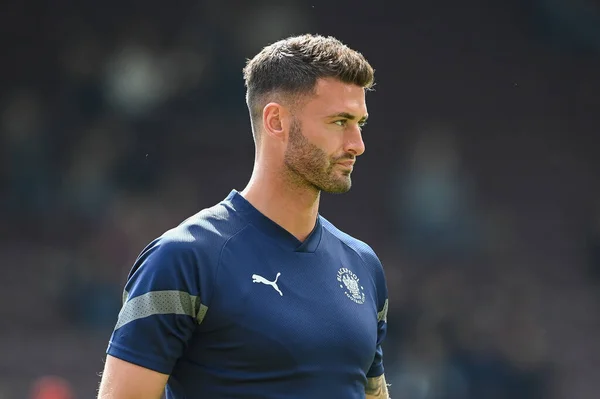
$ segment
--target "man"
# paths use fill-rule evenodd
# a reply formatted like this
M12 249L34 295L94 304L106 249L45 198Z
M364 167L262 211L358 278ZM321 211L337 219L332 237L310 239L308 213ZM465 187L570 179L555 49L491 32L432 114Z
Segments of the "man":
M100 399L159 399L164 391L167 398L303 398L388 398L383 366L381 345L386 333L387 291L383 269L372 248L340 231L318 214L320 192L341 193L349 191L354 162L365 150L360 131L367 118L365 91L373 86L373 70L363 56L331 37L306 35L289 38L268 46L245 65L244 74L257 158L251 178L243 192L232 191L222 202L197 214L151 243L139 256L126 283L123 306L110 342L99 394Z

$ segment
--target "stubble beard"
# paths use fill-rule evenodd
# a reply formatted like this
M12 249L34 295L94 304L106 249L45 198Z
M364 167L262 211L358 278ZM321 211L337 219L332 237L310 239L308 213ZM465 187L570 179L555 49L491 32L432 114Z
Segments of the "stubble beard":
M351 187L351 172L346 170L336 173L335 169L336 165L326 153L315 145L309 142L302 132L300 122L295 119L290 127L289 138L289 142L284 157L284 164L287 170L286 173L290 179L295 185L334 194L339 194L348 192Z

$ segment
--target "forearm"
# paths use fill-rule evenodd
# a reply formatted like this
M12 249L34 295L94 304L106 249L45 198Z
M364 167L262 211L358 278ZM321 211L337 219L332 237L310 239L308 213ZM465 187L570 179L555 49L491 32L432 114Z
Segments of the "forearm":
M369 378L365 389L366 399L389 399L389 395L386 382L384 374L380 376L373 378Z

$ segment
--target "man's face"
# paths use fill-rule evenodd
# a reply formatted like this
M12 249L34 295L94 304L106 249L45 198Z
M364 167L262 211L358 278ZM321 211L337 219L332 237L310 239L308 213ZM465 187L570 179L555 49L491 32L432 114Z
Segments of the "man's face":
M337 79L318 79L314 94L307 99L296 113L289 131L289 138L284 158L284 162L289 172L299 184L308 184L319 190L331 193L346 193L351 187L351 174L355 159L363 153L365 148L362 138L361 129L367 118L364 88L355 85L343 83Z

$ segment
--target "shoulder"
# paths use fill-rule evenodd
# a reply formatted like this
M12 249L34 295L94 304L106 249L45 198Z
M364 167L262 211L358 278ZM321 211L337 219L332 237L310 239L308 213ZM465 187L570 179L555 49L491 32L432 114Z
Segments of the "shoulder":
M372 247L365 242L358 239L342 231L336 227L329 221L320 215L320 218L323 228L330 234L338 240L345 246L357 254L370 269L377 274L378 273L382 272L383 268L379 258L378 257Z
M134 274L143 264L144 268L165 269L172 273L184 271L194 273L201 269L211 268L217 264L222 249L229 239L245 228L246 224L242 218L230 207L224 201L211 207L207 208L188 218L177 226L165 232L147 245L139 255L130 274Z
M209 208L204 209L183 221L181 224L167 231L159 238L164 244L175 248L214 251L223 246L228 240L246 227L248 223L226 202L221 202Z

